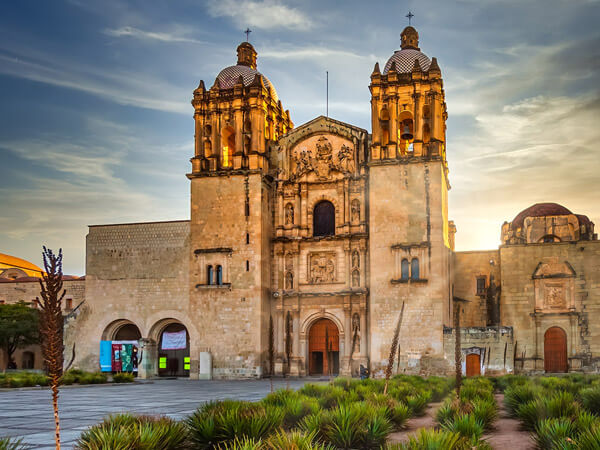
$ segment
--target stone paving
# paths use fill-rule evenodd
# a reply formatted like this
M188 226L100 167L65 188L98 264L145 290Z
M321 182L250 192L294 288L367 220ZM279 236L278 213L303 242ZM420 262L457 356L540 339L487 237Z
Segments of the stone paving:
M64 387L61 391L59 402L61 422L61 439L64 449L72 449L77 438L84 429L98 422L106 415L128 411L140 414L157 414L166 415L175 419L180 419L192 413L200 404L211 400L228 398L253 401L260 399L270 392L270 380L225 381L180 380L157 380L150 383L116 384ZM0 391L0 436L22 437L25 443L30 444L32 449L53 449L54 429L50 389L14 389ZM297 389L307 382L314 382L314 379L289 380L290 389ZM274 380L274 389L285 388L288 384L287 380Z

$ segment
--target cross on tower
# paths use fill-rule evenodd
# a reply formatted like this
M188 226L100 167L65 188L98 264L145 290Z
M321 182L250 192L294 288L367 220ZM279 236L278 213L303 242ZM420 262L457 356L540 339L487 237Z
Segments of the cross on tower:
M408 14L404 17L407 17L409 22L409 27L411 24L411 20L414 16L410 10L409 10Z
M253 31L248 28L243 32L245 33L247 38L247 42L249 42L249 34Z

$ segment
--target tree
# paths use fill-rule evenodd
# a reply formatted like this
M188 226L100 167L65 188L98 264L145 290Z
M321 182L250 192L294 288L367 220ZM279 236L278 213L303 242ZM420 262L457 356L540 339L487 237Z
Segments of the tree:
M55 436L56 450L60 450L60 426L58 404L59 386L63 372L63 357L64 345L63 341L64 323L62 312L62 301L67 291L63 290L62 271L62 249L57 255L51 250L44 247L43 251L44 273L40 282L42 302L38 301L40 305L40 330L43 354L49 376L51 381L52 399L55 423Z
M16 366L13 357L14 352L18 349L26 346L39 343L39 334L38 330L39 316L38 311L30 306L31 305L22 301L14 304L6 304L0 305L0 346L5 352L7 356L7 368L15 368Z

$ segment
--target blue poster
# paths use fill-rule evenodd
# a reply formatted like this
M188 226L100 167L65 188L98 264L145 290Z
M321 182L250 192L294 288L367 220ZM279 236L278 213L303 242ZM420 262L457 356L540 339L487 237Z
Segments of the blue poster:
M100 367L102 372L112 372L112 341L100 341Z

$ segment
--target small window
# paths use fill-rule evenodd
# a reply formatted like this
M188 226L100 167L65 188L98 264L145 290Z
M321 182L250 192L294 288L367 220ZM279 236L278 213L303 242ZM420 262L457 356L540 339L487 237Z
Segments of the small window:
M330 236L335 234L335 207L330 201L321 201L314 207L313 214L313 236Z
M250 237L249 233L246 233L246 244L249 244L250 242Z
M476 278L476 295L485 295L486 293L486 278L485 276L481 276Z
M249 260L246 260L246 271L249 271L250 269L250 265Z
M213 283L213 266L211 265L210 264L207 268L207 283L208 285L212 285Z
M67 310L71 310L73 305L73 300L71 298L67 298L65 303L65 307Z
M418 258L413 258L411 262L411 279L417 280L420 279L419 262Z
M221 265L217 265L216 270L216 281L217 285L222 285L223 283L223 274L222 267Z
M401 262L401 279L406 280L408 280L409 276L409 262L407 259L403 259Z
M245 216L248 217L250 216L250 206L249 201L250 200L246 199L245 206Z

